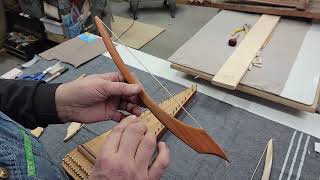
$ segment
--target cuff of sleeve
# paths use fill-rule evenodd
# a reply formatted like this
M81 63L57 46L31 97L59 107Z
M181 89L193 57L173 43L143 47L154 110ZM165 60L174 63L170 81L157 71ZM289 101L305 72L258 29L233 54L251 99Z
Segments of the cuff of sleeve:
M33 101L34 105L33 104L35 115L36 113L36 118L39 126L41 127L45 127L49 124L60 124L64 123L58 117L56 109L55 97L55 93L57 88L60 84L48 84L43 82L39 84L34 95Z

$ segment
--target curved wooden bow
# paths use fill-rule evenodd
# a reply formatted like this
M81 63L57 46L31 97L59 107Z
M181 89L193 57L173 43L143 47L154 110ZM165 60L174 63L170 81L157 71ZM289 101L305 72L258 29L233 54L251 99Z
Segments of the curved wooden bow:
M158 106L156 102L149 96L147 92L143 89L139 96L146 106L163 125L177 137L181 140L186 144L199 153L211 154L216 155L222 158L227 161L229 161L229 159L222 149L203 129L191 127L192 126L187 125L173 117L168 114L160 108ZM103 25L102 21L96 16L95 21L99 31L104 43L114 62L117 66L119 70L127 81L128 83L133 84L138 84L139 82L137 78L131 75L127 67L124 63L122 59L117 51Z

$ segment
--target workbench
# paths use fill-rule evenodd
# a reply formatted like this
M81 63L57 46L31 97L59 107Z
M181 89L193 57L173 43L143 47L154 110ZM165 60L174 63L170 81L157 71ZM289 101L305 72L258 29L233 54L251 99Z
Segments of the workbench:
M295 116L260 105L255 102L248 102L232 95L220 89L214 88L204 82L198 85L199 92L192 99L190 103L186 108L201 124L205 129L222 147L230 157L231 163L227 164L222 160L214 156L198 154L181 142L168 131L162 139L167 143L171 151L171 164L162 179L246 179L250 178L268 140L272 138L274 142L273 162L271 178L276 180L282 173L283 179L289 177L294 178L299 174L301 179L317 179L320 175L320 155L313 151L314 142L319 142L319 132L317 131L318 115L307 114L302 113L302 119L297 113ZM65 144L63 140L68 124L49 125L40 139L54 160L60 165L62 159L70 150L110 129L116 123L108 121L84 126L78 134ZM174 94L179 92L192 84L192 80L185 77L176 71L169 68L170 63L139 51L132 50L146 65L155 75L159 76L160 81ZM90 61L76 69L68 65L70 70L51 83L71 81L83 74L103 73L117 70L107 53ZM159 102L167 98L159 87L155 86L152 80L142 68L131 56L121 44L117 48L121 56L136 74L146 89L155 100ZM43 60L24 71L28 73L36 72L57 62ZM189 124L196 127L195 123L184 114L178 118ZM262 173L263 165L261 164L254 178L259 179ZM267 118L254 114L268 116ZM286 153L289 158L285 161ZM286 125L296 128L291 128Z

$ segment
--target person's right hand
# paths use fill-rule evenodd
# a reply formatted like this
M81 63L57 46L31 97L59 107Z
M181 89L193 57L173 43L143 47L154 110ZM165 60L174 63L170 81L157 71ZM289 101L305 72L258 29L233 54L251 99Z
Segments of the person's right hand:
M111 133L106 139L106 141L102 147L100 153L97 158L93 169L90 176L91 180L101 179L124 180L158 180L169 165L170 157L169 149L163 141L158 144L158 154L153 162L149 167L149 165L152 160L152 156L156 147L156 136L148 130L146 125L140 122L138 122L136 116L133 115L123 119L118 125L113 128Z

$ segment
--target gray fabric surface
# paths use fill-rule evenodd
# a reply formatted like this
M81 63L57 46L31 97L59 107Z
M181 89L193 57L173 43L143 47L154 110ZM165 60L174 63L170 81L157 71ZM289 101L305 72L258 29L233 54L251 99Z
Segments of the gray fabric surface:
M263 151L268 140L272 138L274 143L273 160L271 179L278 179L280 174L290 142L295 130L220 101L200 93L194 96L189 104L186 108L201 124L210 135L219 143L230 157L231 163L227 164L221 159L215 156L198 154L184 144L170 133L168 131L162 139L169 145L171 152L171 164L162 179L217 179L221 180L238 179L250 179L256 165ZM61 163L62 158L72 149L76 147L77 144L81 144L110 129L116 123L109 121L84 126L78 134L69 141L64 144L63 139L66 131L67 125L50 125L40 138L49 153L57 163ZM53 82L66 82L75 79L82 74L87 74L109 72L116 70L115 66L111 60L103 56L101 56L75 69L69 65L70 70ZM307 147L304 163L301 169L301 175L300 179L319 179L320 173L320 154L315 153L313 149L315 141L319 142L320 140L313 137L311 137ZM295 179L301 162L305 143L308 136L307 134L303 134L300 145L298 149L295 163L293 163L294 156L300 135L300 131L296 133L282 179L287 179L292 164L293 164L291 179ZM150 95L159 102L165 99L164 93L154 84L152 79L145 72L132 68L130 69L135 72ZM161 82L173 93L177 93L184 89L185 87L170 81L160 78ZM40 71L46 68L55 62L41 61L24 71L27 73ZM195 127L197 125L183 113L178 118ZM260 179L262 174L264 160L259 167L254 179Z

